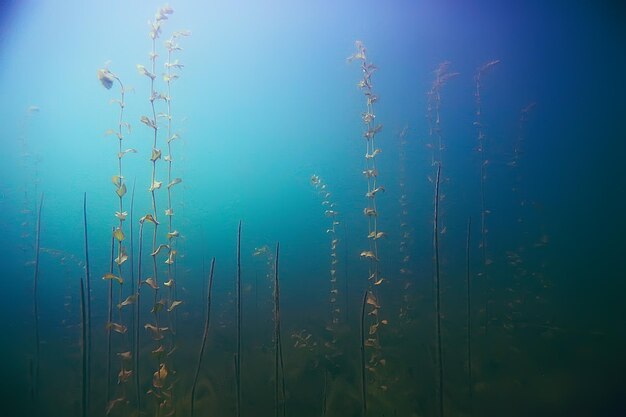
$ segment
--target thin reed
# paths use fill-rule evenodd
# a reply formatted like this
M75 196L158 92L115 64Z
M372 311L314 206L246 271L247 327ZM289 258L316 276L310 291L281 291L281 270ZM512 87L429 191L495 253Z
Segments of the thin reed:
M136 324L134 330L134 346L135 354L134 358L135 364L135 379L136 409L138 414L141 414L140 378L139 358L140 348L140 338L139 334L140 322L140 300L142 277L142 265L143 243L143 229L145 217L140 220L139 233L138 271L136 288L137 287L135 307L135 318Z
M206 317L203 336L200 350L198 358L198 362L195 373L192 386L191 393L191 417L195 416L194 415L195 395L197 383L202 363L203 356L207 338L209 331L210 322L211 300L212 287L213 281L215 258L213 258L211 262L208 286L207 298L206 307Z
M485 73L500 62L499 60L492 60L481 66L477 71L474 78L475 84L475 90L476 108L474 125L477 127L478 143L478 151L481 157L480 166L480 191L481 223L480 228L481 238L480 245L482 257L483 270L481 274L485 277L486 296L485 305L485 334L487 334L490 322L490 309L491 289L486 268L491 262L487 253L487 235L488 231L486 222L486 218L488 211L486 208L485 186L487 166L489 162L486 153L486 132L482 117L482 97L481 93L482 83L482 78Z
M33 385L32 396L36 403L38 400L38 388L40 357L40 345L38 305L38 281L39 271L40 249L41 214L44 200L44 195L42 192L37 215L36 239L35 246L35 261L33 281L33 310L35 326L35 360L33 374Z
M110 385L111 377L111 360L112 340L111 336L112 326L111 327L113 312L113 280L109 278L108 298L107 327L106 325L107 333L107 357L106 390L107 409L109 407L111 399L111 389ZM112 232L111 239L110 264L109 274L113 275L114 254L115 248L115 238ZM113 232L115 229L113 226Z
M377 367L385 365L386 361L382 354L379 330L381 324L386 324L387 320L381 318L377 287L387 280L380 275L379 239L386 237L387 233L379 230L378 218L377 195L385 190L384 186L379 185L378 180L377 157L382 151L376 144L376 137L382 130L382 124L375 124L376 115L373 108L379 97L373 92L372 77L378 68L367 59L367 51L362 41L355 41L356 52L348 58L348 62L359 61L362 74L362 78L357 85L362 91L366 99L366 110L360 115L366 129L363 135L366 142L365 168L362 172L367 181L367 191L365 195L367 204L363 211L368 223L368 250L360 252L360 257L368 262L368 268L367 287L370 292L369 303L373 308L368 314L371 318L372 323L369 327L367 345L372 350L368 363L368 369L373 373L377 372Z
M434 247L435 285L435 292L436 300L435 304L436 314L437 359L438 375L438 384L439 388L438 392L439 410L440 417L444 417L443 392L444 385L443 376L443 359L442 350L441 327L441 316L440 279L439 241L439 192L441 172L441 164L438 162L435 188L434 211L433 229L434 237Z
M237 274L236 281L237 290L236 288L237 298L237 342L236 365L235 369L236 371L236 392L237 416L240 416L241 408L241 327L242 317L241 310L242 312L241 297L241 235L242 221L240 220L238 225L237 248L236 256L237 258Z
M91 300L90 277L90 268L89 255L87 217L87 195L85 191L84 195L83 208L84 242L85 250L85 289L87 294L86 297L86 310L85 312L83 283L81 279L81 303L83 319L83 332L87 331L87 333L83 335L83 349L85 356L85 365L83 386L86 391L84 402L84 408L89 411L89 391L90 369L91 343L92 334L91 333Z
M360 344L361 376L361 386L362 408L362 416L365 417L367 413L367 394L366 377L365 370L366 372L365 349L366 344L365 333L365 314L368 295L368 291L366 289L364 293L361 309L360 328Z
M279 252L280 244L278 241L276 248L274 276L274 304L275 344L275 416L279 417L279 387L282 395L282 408L281 406L282 413L280 413L283 417L286 415L286 398L283 357L281 333L280 318L280 297L279 274L278 270L279 264ZM279 384L279 369L281 383Z
M471 313L472 309L471 300L471 285L470 262L471 223L471 218L469 216L467 226L466 253L466 278L467 300L467 310L466 314L467 322L467 349L468 371L468 381L469 403L469 411L470 417L473 413L473 387L472 364L472 342Z

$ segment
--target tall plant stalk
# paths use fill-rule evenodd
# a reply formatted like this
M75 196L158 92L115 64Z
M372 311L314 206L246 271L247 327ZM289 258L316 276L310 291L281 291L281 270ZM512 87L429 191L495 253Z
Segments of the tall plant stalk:
M198 362L195 373L192 386L191 393L191 417L195 416L194 415L195 396L196 388L197 383L202 363L204 352L209 331L210 321L211 299L214 269L215 259L214 257L211 262L209 278L206 307L206 317L203 336L198 358Z
M439 408L439 413L440 417L444 417L443 394L443 389L444 385L443 376L443 357L442 350L441 327L441 318L440 279L439 241L439 192L441 172L441 164L437 164L437 172L435 188L434 211L433 229L434 237L434 245L435 289L436 301L435 305L436 313L436 326L437 348L438 382L439 388L438 392Z
M83 283L81 279L81 304L82 308L81 312L83 317L83 351L85 355L85 365L83 381L84 389L86 391L84 401L84 407L88 413L89 407L89 395L90 367L91 345L91 303L90 274L90 270L87 219L87 195L85 191L84 195L83 208L84 242L85 250L85 289L83 289ZM85 299L84 290L86 290L86 312L84 303Z
M163 23L173 13L173 9L167 5L157 10L154 20L149 22L151 29L149 33L152 48L149 54L150 70L142 65L137 65L138 72L150 79L150 116L141 116L141 122L151 129L152 133L151 170L151 178L148 190L151 196L152 212L149 217L144 215L144 220L148 219L154 226L152 237L152 277L146 279L145 283L151 287L153 291L152 313L154 324L146 324L144 327L152 332L152 337L157 347L152 351L157 360L157 369L152 378L152 388L149 392L153 394L156 404L156 414L174 412L171 389L172 385L168 385L170 371L168 370L167 355L161 341L164 337L162 333L166 331L168 327L161 327L160 313L164 306L164 302L159 300L159 270L157 258L162 249L167 249L168 255L166 262L169 266L173 258L169 245L158 245L158 238L159 221L156 191L162 187L162 181L157 181L157 163L162 157L162 150L158 147L159 115L156 110L156 101L163 100L167 102L168 98L167 93L161 93L157 92L155 81L157 77L156 63L158 58L157 41L160 37ZM166 217L171 214L168 207L165 212ZM172 310L175 305L171 304L168 310ZM171 282L165 282L170 286Z
M237 407L236 409L238 417L240 416L241 408L241 323L242 319L241 292L241 231L242 223L240 219L238 227L237 248L236 258L237 256L237 280L236 284L237 288L237 338L236 371L236 397Z
M42 192L40 199L37 215L36 237L35 244L35 262L33 280L33 313L35 326L35 358L33 374L33 388L32 392L36 407L39 393L38 389L40 358L40 345L38 305L38 284L39 270L40 248L41 216L44 198L44 194Z
M368 294L367 289L364 293L363 299L361 307L360 326L360 342L361 384L362 410L362 416L365 417L367 413L367 384L365 371L366 371L365 349L366 345L365 328L365 316Z
M399 177L399 188L400 196L398 201L401 210L400 219L400 236L399 251L402 258L400 264L399 273L402 277L404 282L402 290L403 291L400 309L399 318L408 321L409 319L410 302L409 289L412 283L410 265L409 243L411 239L411 232L409 227L408 218L409 213L406 186L406 166L407 154L406 149L407 143L408 127L404 127L398 135L399 143L399 159L398 163Z
M477 127L478 145L478 150L480 157L480 204L481 210L480 225L481 241L480 245L482 257L482 261L483 269L481 275L485 276L485 284L487 296L485 302L485 334L487 334L490 321L490 316L489 307L491 295L491 289L486 268L491 262L487 254L487 232L486 217L488 213L486 208L485 185L488 160L486 153L486 133L482 118L482 98L481 94L482 82L482 78L485 73L500 62L499 60L494 60L488 62L480 67L475 74L475 90L476 108L474 125Z
M471 313L472 309L471 300L471 286L470 263L470 253L471 231L471 217L469 217L467 227L466 252L466 278L467 300L467 310L466 314L467 318L467 349L468 371L468 387L470 407L469 406L470 416L473 415L473 387L472 364L472 342Z
M367 191L365 195L368 205L362 210L368 221L368 233L369 249L361 252L360 257L368 261L368 272L367 287L372 295L372 310L368 315L372 317L368 332L370 340L367 345L373 351L368 361L370 371L375 372L378 365L384 365L386 361L382 356L382 352L378 330L381 323L387 323L387 320L381 320L379 312L381 307L378 301L377 292L377 287L386 280L380 275L379 239L386 236L386 232L379 231L378 222L377 194L386 190L378 184L377 156L383 151L376 146L376 136L382 129L382 124L375 124L376 115L374 111L374 104L379 98L374 94L372 84L372 76L378 68L367 59L366 49L361 41L355 41L356 52L348 58L349 62L356 60L361 62L360 67L363 77L357 85L364 93L366 100L366 108L361 117L366 129L363 135L366 142L365 167L363 173L367 181Z
M113 300L113 279L109 279L108 294L107 324L106 328L107 330L107 368L106 393L107 409L111 404L111 389L110 385L111 377L111 360L112 340L111 336L112 332ZM110 264L109 273L111 277L113 276L115 243L115 238L112 232L111 239ZM113 232L116 229L113 227Z
M274 334L275 342L275 416L278 417L280 415L285 416L286 412L286 397L284 371L280 319L280 297L279 274L278 270L279 264L279 252L280 244L278 241L276 248L274 276L274 318L275 330ZM282 393L282 407L279 408L279 392ZM283 412L279 413L279 409ZM279 376L281 382L279 383Z
M180 70L184 66L177 59L173 61L173 54L181 49L178 43L178 39L182 36L187 36L190 34L187 30L182 32L176 32L164 43L167 50L167 60L165 63L166 72L163 77L166 85L166 93L164 99L166 104L167 112L164 117L167 119L167 154L163 158L167 165L167 207L165 211L168 221L167 237L169 242L167 249L167 277L168 297L170 301L170 308L168 308L168 315L170 316L170 325L172 334L175 334L176 328L176 310L172 307L177 294L175 279L175 268L173 268L178 252L176 248L176 241L180 233L173 228L173 224L174 210L172 204L172 190L174 186L182 182L182 178L172 176L174 157L172 151L172 142L180 136L173 132L172 100L171 91L171 85L173 81L179 78L179 75L173 72L173 70ZM171 319L172 311L174 314L174 320ZM174 305L179 305L179 302Z
M338 304L339 291L339 287L337 283L337 267L339 260L337 248L339 244L338 227L340 223L338 219L339 212L336 209L336 205L332 198L332 195L328 188L327 184L319 175L311 175L311 183L319 193L322 200L322 206L326 209L324 215L331 220L329 227L326 231L330 239L330 260L329 271L330 275L329 279L330 283L329 288L329 325L325 328L331 332L332 338L329 347L336 348L336 329L341 317L341 309Z
M123 323L123 307L132 303L134 299L134 294L124 301L123 287L124 277L122 265L128 260L128 253L123 243L126 238L124 231L124 224L128 214L124 209L124 197L127 193L127 187L123 171L123 157L130 153L136 153L136 149L122 149L126 130L130 133L130 124L124 121L125 101L125 88L119 77L113 73L106 67L98 71L98 78L105 88L110 89L116 82L119 86L119 98L110 101L119 105L117 129L109 129L107 133L118 137L117 156L117 173L111 177L115 188L115 192L118 198L118 207L114 214L117 219L117 226L113 228L113 242L117 241L117 256L111 255L112 263L108 274L104 275L103 279L109 280L109 293L110 291L107 341L109 356L107 360L107 374L110 379L111 330L121 334L126 339L127 328ZM132 353L132 351L118 353L120 364L120 370L118 374L118 383L121 389L120 395L115 401L111 401L110 388L107 385L107 414L117 404L121 403L125 399L126 393L125 385L133 371L126 369L125 361ZM118 313L117 322L113 323L112 310L112 285L113 279L119 283L117 305ZM117 275L114 274L113 263L117 266ZM120 348L126 343L122 342Z
M134 345L135 355L134 359L135 363L135 389L137 414L141 416L140 375L139 361L140 351L140 336L139 336L141 305L140 301L142 277L142 265L143 243L143 228L145 220L145 216L140 220L139 233L138 271L136 289L137 287L135 307L135 320L136 322L134 330Z

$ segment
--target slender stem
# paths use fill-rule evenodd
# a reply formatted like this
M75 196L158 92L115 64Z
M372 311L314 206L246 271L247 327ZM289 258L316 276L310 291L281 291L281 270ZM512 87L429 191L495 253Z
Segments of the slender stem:
M138 288L135 286L134 263L134 234L133 230L134 208L134 200L136 184L136 179L133 179L133 185L131 193L130 210L130 215L129 213L130 220L129 233L130 249L129 258L130 262L131 280L131 294L135 294ZM137 324L136 323L136 319L137 318L133 317L133 325Z
M236 394L237 398L237 417L240 417L241 405L241 329L241 325L242 317L241 312L242 308L241 303L241 266L240 262L241 252L241 233L242 223L240 219L238 227L237 248L237 323L237 344L236 367L237 390Z
M87 338L87 323L85 303L85 292L83 278L80 278L80 287L81 309L81 322L82 334L81 338L82 362L82 403L81 401L82 416L87 417L88 411L88 373L87 350L86 346Z
M139 242L138 265L138 273L136 286L137 290L136 295L135 308L136 324L134 329L135 333L134 337L135 363L135 377L136 399L137 415L141 415L140 385L139 384L140 379L139 370L140 338L139 340L140 314L140 298L142 275L142 264L143 242L143 229L144 223L142 220L139 227Z
M485 214L486 216L485 203L485 186L484 182L485 178L485 165L482 161L480 171L481 179L480 183L481 203L481 245L485 282L487 296L485 302L485 335L487 335L490 321L490 315L489 308L491 292L488 275L485 269L487 264L486 243L486 221Z
M39 267L40 245L41 215L44 198L44 194L42 193L38 210L37 219L36 239L35 250L35 265L34 274L33 297L33 311L35 323L35 359L33 381L33 398L36 402L38 399L38 386L39 374L40 352L39 320L38 313L38 285Z
M443 396L443 359L442 352L441 329L440 282L439 240L438 236L439 232L438 228L439 222L438 214L439 200L439 193L441 169L441 164L438 163L437 168L437 172L435 192L434 213L433 230L434 228L435 279L436 307L436 327L437 345L438 357L439 389L438 395L439 399L439 413L440 417L444 417Z
M345 323L349 323L349 309L350 311L349 302L349 286L348 273L349 267L348 263L349 259L348 250L348 236L346 223L344 222L343 226L344 230L344 287L345 309Z
M280 324L280 298L279 275L278 271L279 263L279 252L280 244L278 241L276 248L274 275L274 302L275 324L275 341L276 345L275 350L275 415L278 417L279 413L279 409L278 405L279 401L279 368L280 370L281 377L282 407L282 416L284 417L286 413L286 399L285 390L284 367L282 348L282 344Z
M91 307L90 268L88 242L88 237L86 199L86 191L84 194L83 210L84 230L85 262L85 289L87 294L86 297L86 311L82 314L86 313L86 319L83 317L83 325L87 330L87 335L83 337L83 343L87 345L82 348L85 352L86 366L84 378L84 385L86 385L86 396L84 399L84 407L87 413L89 409L89 390L90 370L91 341L92 337L91 330ZM83 292L82 281L81 282L81 297Z
M194 415L195 392L198 379L201 367L203 355L209 330L210 320L210 316L211 296L214 270L215 258L213 258L211 262L210 273L209 277L206 313L206 318L203 337L198 359L198 363L195 374L192 386L191 395L191 417L195 416Z
M369 291L365 290L362 303L361 309L360 332L360 351L361 367L362 409L362 416L365 417L367 413L367 392L365 368L365 325L365 314L367 299L368 292Z
M486 136L482 120L482 114L481 79L483 74L488 70L499 63L499 60L492 60L481 66L476 72L475 79L476 119L473 125L477 126L478 136L478 151L481 157L480 176L480 191L481 213L481 241L480 246L482 254L482 259L483 271L485 279L486 294L485 307L485 336L487 336L490 322L490 309L491 289L489 283L489 276L486 269L490 262L487 257L487 234L486 217L487 213L485 199L485 191L486 169L488 162L486 155Z
M472 367L471 335L471 291L470 258L470 249L471 227L471 217L469 217L467 227L466 254L466 272L467 294L467 345L468 367L468 379L469 403L470 417L473 413L473 390Z
M110 384L111 378L111 328L113 309L113 280L109 280L108 303L107 328L107 368L106 391L106 395L107 405L111 400ZM113 227L112 232L111 243L110 266L110 273L113 273L114 254L115 244L115 238L113 234L115 227Z

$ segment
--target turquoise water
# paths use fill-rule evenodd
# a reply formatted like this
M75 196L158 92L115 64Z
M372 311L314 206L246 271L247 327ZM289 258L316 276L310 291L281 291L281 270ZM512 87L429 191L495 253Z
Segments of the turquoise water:
M626 349L623 266L624 203L625 71L623 12L608 2L579 7L566 2L341 2L172 2L172 12L157 1L136 5L119 2L9 2L0 20L0 111L3 128L0 203L4 273L1 281L4 372L0 382L3 416L192 415L227 416L333 416L483 416L624 415L625 362L620 354ZM81 279L86 280L83 205L85 194L89 252L90 315L81 319ZM201 357L211 259L215 259L208 334ZM276 336L276 277L280 283L280 337ZM153 46L148 21L162 24ZM120 129L120 80L126 89ZM276 271L276 243L281 247Z

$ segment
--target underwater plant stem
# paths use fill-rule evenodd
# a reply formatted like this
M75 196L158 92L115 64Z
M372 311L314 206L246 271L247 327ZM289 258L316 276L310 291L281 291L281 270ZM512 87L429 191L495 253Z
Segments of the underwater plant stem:
M488 329L490 322L490 308L491 290L489 282L489 278L486 269L490 262L487 257L487 240L486 236L488 232L486 224L486 217L487 213L485 201L485 191L486 169L488 162L486 155L486 137L482 121L481 79L485 72L494 66L499 64L500 60L492 60L481 66L477 71L475 77L476 119L474 123L477 127L478 133L478 151L481 157L480 174L481 224L481 241L480 245L482 256L482 261L486 292L485 309L485 336L488 336Z
M131 193L130 210L130 224L129 228L130 250L129 258L130 262L131 280L131 294L135 294L138 289L135 285L134 266L134 236L133 229L134 201L136 181L136 177L133 181L133 185ZM136 319L137 318L133 317L133 326L136 325Z
M39 320L38 313L38 283L39 269L40 247L41 214L44 199L44 195L42 192L38 209L36 234L35 255L35 260L33 284L33 310L35 325L35 359L33 381L33 396L36 402L38 398L38 386L39 374L40 352Z
M236 394L237 398L237 417L240 417L241 399L241 323L242 319L241 314L242 309L241 302L241 262L240 264L241 256L241 234L242 222L240 219L238 227L237 248L237 298L237 344L236 367L236 372L237 390Z
M439 228L438 230L439 222L438 212L439 202L439 193L441 170L441 163L438 163L437 168L436 184L435 189L434 214L433 228L434 230L434 252L435 270L436 320L436 330L438 359L439 389L438 395L439 399L439 416L444 417L443 396L443 361L442 352L441 327L440 273L439 248Z
M282 411L281 415L284 417L286 413L286 398L284 372L284 368L281 333L280 320L280 296L279 275L278 271L279 263L279 252L280 244L278 241L276 248L274 275L274 302L275 324L275 408L275 413L276 417L279 417L279 369L280 371L282 400Z
M199 354L197 366L193 382L191 392L191 417L195 416L194 415L194 411L195 395L196 387L200 371L205 347L210 325L210 317L211 297L213 278L214 271L215 257L214 257L211 262L210 272L209 277L208 289L206 307L206 319L204 329L203 337Z
M135 331L134 338L134 346L135 354L134 358L135 366L136 406L138 415L141 415L140 387L139 364L140 342L139 336L140 318L140 295L141 289L142 267L143 239L143 228L144 222L141 220L139 228L139 242L138 265L137 290L136 295L135 308L136 324L134 330Z
M481 201L481 244L483 269L485 269L487 264L486 245L486 237L485 200L485 186L484 182L485 172L485 165L483 161L481 164L481 179L480 183ZM485 310L485 334L487 337L490 320L490 310L489 306L490 302L491 292L488 275L485 270L484 274L486 291Z
M111 328L113 309L113 280L109 280L108 299L107 329L107 368L106 391L106 395L107 405L111 399L110 385L111 377L111 334L112 326ZM115 239L114 235L115 227L113 227L111 241L110 268L110 273L113 274Z
M86 318L83 317L83 325L87 330L87 334L83 336L83 349L85 352L85 356L86 366L83 384L86 386L86 396L84 399L84 407L87 411L89 408L89 392L90 366L91 342L91 307L90 296L91 292L90 285L90 268L89 257L88 238L86 198L86 191L84 194L83 209L84 231L85 261L85 289L87 294L86 297L86 311L82 311L84 317L86 313ZM82 285L83 284L81 279L81 305L84 309L84 298Z
M365 368L365 314L367 299L368 292L366 288L364 293L363 298L361 309L360 332L360 353L361 367L362 409L362 416L365 417L367 413L367 392Z
M83 278L80 278L80 288L81 310L81 321L82 337L81 341L82 359L82 400L81 405L82 413L82 417L87 417L88 401L88 373L87 350L86 346L87 338L87 324L85 302L85 292Z
M168 156L167 163L167 204L168 234L173 232L172 188L170 184L172 183L172 171L173 159L171 143L172 141L172 123L171 100L171 78L172 74L171 70L172 50L171 46L166 48L168 49L166 65L167 70L165 75L167 90L166 96L167 116L167 136L166 140ZM172 268L174 262L171 262L176 254L176 250L174 249L175 239L169 239L167 253L168 257L167 270L167 277L168 281L173 281L176 273L176 267ZM168 311L168 317L170 325L170 334L173 336L169 339L170 345L171 350L174 344L173 337L176 333L177 325L177 309L172 312ZM168 296L170 304L176 295L176 284L168 286Z
M467 346L468 368L468 380L469 402L469 413L470 417L473 415L473 393L472 362L471 339L472 334L471 329L471 286L470 263L470 249L471 227L471 217L469 217L467 227L466 254L466 270L467 304Z

